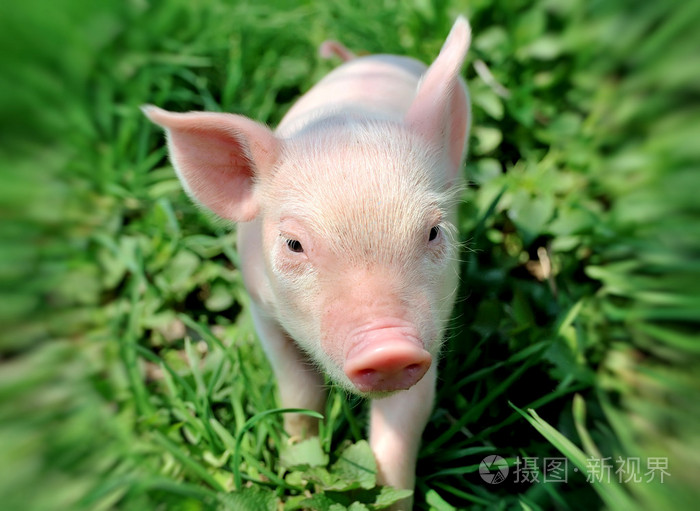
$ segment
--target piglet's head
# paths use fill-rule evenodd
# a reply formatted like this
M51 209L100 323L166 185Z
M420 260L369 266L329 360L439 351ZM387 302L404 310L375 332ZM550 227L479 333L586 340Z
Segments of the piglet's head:
M356 393L373 396L410 388L423 377L439 352L444 325L452 306L457 279L453 238L454 200L465 151L469 125L468 100L459 73L469 42L469 26L462 17L455 24L441 52L422 79L415 98L403 119L375 119L328 115L284 140L263 125L238 115L205 112L173 113L150 106L143 109L148 118L166 129L171 159L187 193L196 201L223 218L237 222L256 222L262 233L263 255L270 309L284 329L335 382Z

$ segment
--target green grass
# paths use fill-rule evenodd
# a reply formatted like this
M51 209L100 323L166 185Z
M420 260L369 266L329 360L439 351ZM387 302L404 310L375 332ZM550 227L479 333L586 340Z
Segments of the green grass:
M393 494L375 489L364 439L365 405L332 389L319 440L289 450L275 396L275 384L251 326L231 230L200 211L185 197L166 158L162 135L137 109L144 102L179 111L202 109L237 112L275 126L295 99L335 65L317 58L318 44L333 36L357 51L399 53L431 61L459 12L470 17L474 39L465 72L474 105L473 135L460 214L460 237L466 242L460 294L441 367L436 409L422 441L415 501L417 509L695 509L700 475L700 338L699 108L700 43L696 29L700 16L697 2L567 1L304 2L199 0L110 2L28 0L0 6L0 65L1 176L0 317L3 327L0 361L0 494L3 509L232 509L299 509L381 508ZM516 483L513 478L517 457L568 459L568 483ZM505 458L512 470L506 483L490 486L479 477L480 460L493 453ZM616 460L640 457L642 482L617 483ZM585 480L594 459L611 458L611 482ZM646 482L649 458L667 458L669 477Z

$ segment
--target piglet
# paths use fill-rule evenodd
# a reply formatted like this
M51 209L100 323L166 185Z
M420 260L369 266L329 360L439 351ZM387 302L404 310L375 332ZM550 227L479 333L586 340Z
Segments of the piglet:
M470 26L459 16L435 62L428 68L416 60L388 54L357 58L339 43L325 42L321 52L339 55L346 62L326 76L291 108L275 131L246 117L224 113L173 113L148 105L143 110L150 120L166 129L171 160L186 192L198 203L223 218L238 223L238 244L244 283L252 299L251 310L256 329L277 378L282 406L323 411L325 398L323 373L346 391L371 398L370 439L382 484L413 490L420 437L432 410L435 388L437 359L458 281L455 233L455 211L471 116L467 92L459 73L470 42ZM287 415L284 428L294 437L313 435L318 430L315 420L303 415ZM408 499L398 507L411 508Z

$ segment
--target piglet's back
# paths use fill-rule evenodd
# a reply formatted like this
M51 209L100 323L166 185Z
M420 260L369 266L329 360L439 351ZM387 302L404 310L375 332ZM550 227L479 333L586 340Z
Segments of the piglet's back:
M278 127L275 133L284 138L291 137L298 131L323 118L340 114L349 117L372 119L401 120L415 97L420 79L427 68L423 63L411 58L389 55L374 55L350 60L330 73L319 82L291 108Z

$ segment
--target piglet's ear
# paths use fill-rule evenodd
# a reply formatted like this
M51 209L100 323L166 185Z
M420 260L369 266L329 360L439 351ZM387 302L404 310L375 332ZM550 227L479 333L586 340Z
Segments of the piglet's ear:
M223 218L239 222L252 220L260 209L253 192L254 181L263 178L275 164L281 149L281 143L267 127L245 117L231 114L202 112L172 113L153 106L146 106L141 109L150 120L166 129L171 160L187 193L198 202Z
M471 29L466 19L460 15L453 26L437 58L422 77L416 96L405 117L406 125L442 149L450 170L448 179L451 183L459 174L466 151L466 146L471 118L466 89L460 77L460 71L471 40Z

